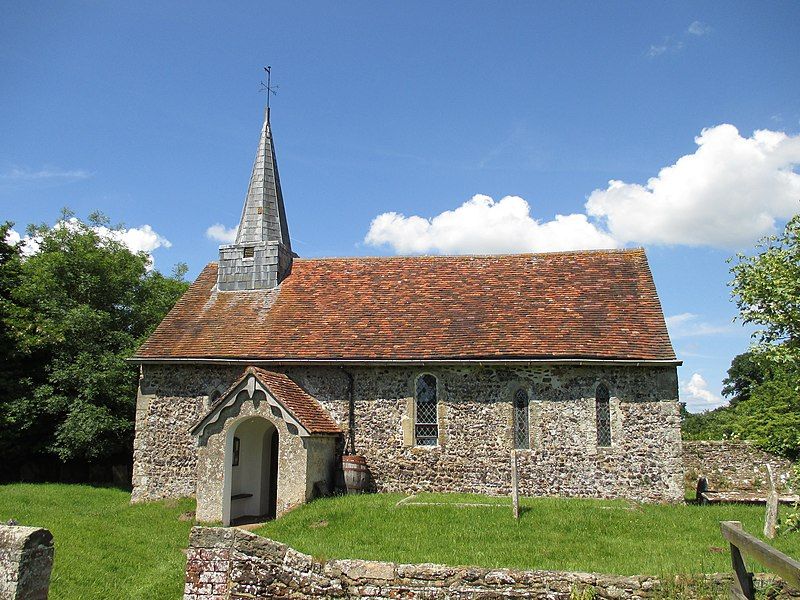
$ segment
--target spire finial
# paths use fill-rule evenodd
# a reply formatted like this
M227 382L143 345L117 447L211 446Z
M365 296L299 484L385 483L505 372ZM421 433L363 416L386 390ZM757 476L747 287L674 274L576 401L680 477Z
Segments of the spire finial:
M270 107L270 94L275 95L277 94L278 85L273 87L271 84L271 66L265 66L264 70L267 74L267 83L261 82L261 89L266 92L266 107L268 111Z

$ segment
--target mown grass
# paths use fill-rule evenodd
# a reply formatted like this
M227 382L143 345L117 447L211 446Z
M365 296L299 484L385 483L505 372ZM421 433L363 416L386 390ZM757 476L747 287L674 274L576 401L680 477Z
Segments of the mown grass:
M194 510L194 501L187 500L130 505L130 493L119 489L57 484L13 484L0 486L0 521L4 522L13 517L21 524L48 528L54 534L55 558L50 591L51 600L119 599L124 600L182 598L186 547L192 522L179 520L179 514Z
M284 542L299 550L321 558L357 558L405 562L431 562L455 565L586 571L626 575L644 574L665 575L725 572L730 569L729 547L718 531L720 520L740 520L747 531L757 535L763 528L764 507L739 505L698 506L635 505L622 501L523 498L521 504L523 511L518 523L512 519L509 499L456 494L420 494L410 503L397 504L404 496L399 494L336 497L312 502L259 529L257 533ZM769 543L792 556L800 556L800 534L784 534ZM456 507L455 503L493 503L495 507ZM444 506L418 505L413 502L437 502Z
M730 570L728 548L719 533L719 520L741 520L746 530L757 535L763 525L763 507L735 505L721 506L679 506L633 505L623 501L547 499L523 499L521 521L513 522L508 498L447 494L420 494L410 503L396 504L404 497L400 494L337 497L315 501L259 529L258 533L277 539L320 558L360 558L406 562L435 562L443 564L588 571L622 574L674 575ZM191 522L177 518L195 508L192 500L129 505L130 494L118 489L52 484L16 484L0 486L0 520L16 519L23 524L47 527L55 534L56 556L50 596L52 600L180 598L182 594L186 548ZM770 543L792 556L800 555L800 534L785 534ZM488 507L458 507L458 503L492 504Z

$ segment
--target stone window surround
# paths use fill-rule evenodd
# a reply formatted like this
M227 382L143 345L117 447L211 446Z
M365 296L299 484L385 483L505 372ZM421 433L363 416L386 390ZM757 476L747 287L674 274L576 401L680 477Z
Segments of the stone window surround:
M410 411L412 431L411 447L425 451L441 448L444 444L444 400L443 387L441 384L441 377L430 371L422 371L415 374L412 378L411 386ZM436 404L437 426L437 440L436 444L426 445L417 443L416 438L417 412L417 383L419 379L428 374L436 380Z
M621 400L613 393L612 388L606 380L600 379L595 382L594 387L594 392L590 398L591 410L591 424L592 422L590 445L598 455L607 455L615 453L619 448L623 432L622 419L622 413L620 407ZM610 445L606 446L600 446L597 442L596 416L597 398L597 390L601 385L605 386L608 391L609 400L610 434Z
M511 383L506 390L505 397L508 398L508 414L509 448L516 451L525 453L536 449L535 442L534 430L538 423L538 415L535 411L535 404L537 397L534 392L534 387L532 383L525 381L519 380ZM515 439L515 414L514 397L518 390L524 390L528 396L528 448L516 448Z

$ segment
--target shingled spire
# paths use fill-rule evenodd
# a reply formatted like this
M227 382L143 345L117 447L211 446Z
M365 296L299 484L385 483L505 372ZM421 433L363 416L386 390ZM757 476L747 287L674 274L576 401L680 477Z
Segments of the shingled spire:
M291 272L292 253L270 124L270 114L267 108L240 223L234 244L221 246L218 276L218 289L222 291L268 289L276 286Z

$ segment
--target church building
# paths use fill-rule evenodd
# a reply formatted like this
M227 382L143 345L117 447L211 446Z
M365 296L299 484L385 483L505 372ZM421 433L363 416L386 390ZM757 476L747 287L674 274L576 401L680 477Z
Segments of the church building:
M267 109L235 244L220 246L218 262L210 262L134 357L141 370L137 402L133 481L133 501L196 496L198 520L232 523L240 519L276 517L318 495L332 493L341 487L342 456L359 455L367 465L369 488L383 492L469 492L497 495L510 493L512 451L516 450L522 495L633 499L637 501L676 502L684 499L676 360L645 253L640 249L500 255L301 258L293 253Z

